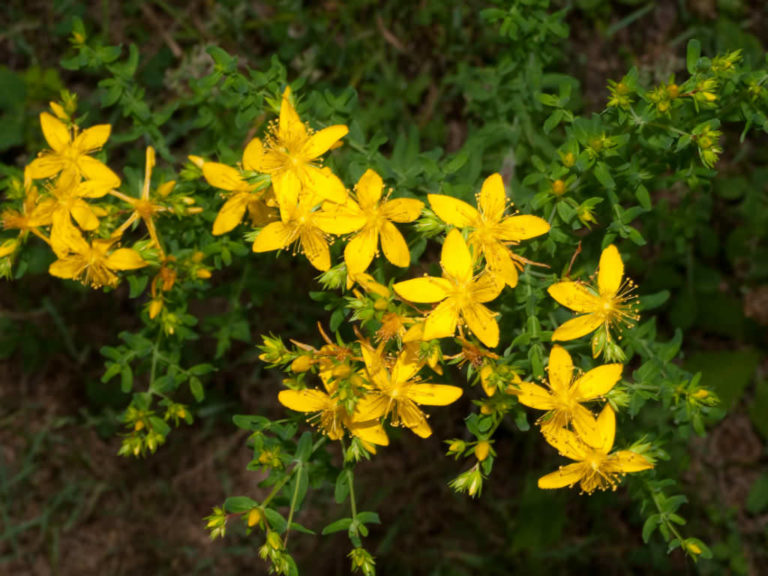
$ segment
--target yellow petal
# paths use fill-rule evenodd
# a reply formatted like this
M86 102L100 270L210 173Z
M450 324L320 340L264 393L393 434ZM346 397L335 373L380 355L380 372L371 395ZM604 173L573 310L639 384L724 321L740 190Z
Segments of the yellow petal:
M519 215L517 216L511 216L503 220L499 227L499 240L518 242L524 240L540 236L548 232L550 228L549 222L539 217L531 215Z
M253 138L247 145L243 154L243 167L247 170L262 172L266 172L263 167L264 163L264 149L261 140L257 138Z
M345 248L344 257L349 274L358 274L363 272L368 268L374 257L378 240L378 235L374 226L370 226L365 228L350 240Z
M315 192L323 198L332 202L341 204L345 202L347 195L346 189L341 181L328 167L320 168L308 165L304 167L301 176L303 185Z
M519 388L511 393L517 396L518 402L526 406L540 410L550 410L554 408L554 403L551 394L544 388L535 384L526 382L519 382L514 384Z
M420 437L425 438L431 435L432 431L428 424L424 413L417 405L412 402L406 400L398 402L398 413L402 423Z
M489 348L493 348L497 346L499 342L499 328L495 318L495 314L482 304L472 303L462 308L461 314L468 327L483 344Z
M358 201L361 207L366 208L372 208L376 206L380 200L383 188L383 182L380 176L372 169L368 169L361 177L358 182L355 189Z
M467 282L472 276L473 261L467 245L462 235L457 229L453 229L447 235L442 248L440 261L445 276L453 278L461 282Z
M95 151L103 147L107 141L111 133L111 125L107 124L96 125L81 132L74 141L73 147L83 153L87 153Z
M58 260L52 263L49 268L49 273L53 276L65 279L75 279L87 268L87 262L81 255L71 255Z
M382 224L381 231L381 244L385 257L393 264L398 267L407 268L410 264L410 253L406 242L402 235L398 230L391 222L386 221Z
M348 127L344 125L334 125L319 131L312 135L303 147L300 154L305 158L309 160L315 159L323 154L327 151L342 138L348 134Z
M601 297L612 297L618 292L624 272L624 266L618 250L612 243L602 252L599 265L598 274L598 285Z
M370 421L385 416L390 406L390 402L388 397L379 393L372 393L360 399L356 405L356 409L353 418L354 420L365 421Z
M27 167L25 173L32 179L39 179L50 178L56 175L63 169L65 165L61 159L57 156L51 155L42 155L31 162Z
M571 356L562 346L554 345L550 353L548 366L549 378L549 384L551 389L561 395L567 394L570 388L573 371L573 364Z
M115 186L115 181L86 180L78 184L74 192L74 195L84 198L90 198L94 199L101 198L108 194Z
M253 251L258 253L282 249L289 245L295 239L297 231L295 227L289 226L281 222L272 222L262 229L256 237L253 246Z
M251 195L246 193L238 193L229 198L224 204L220 210L214 222L212 234L216 236L224 234L234 229L242 220L245 214Z
M315 268L321 271L327 271L331 267L330 253L328 245L321 231L315 228L310 228L304 227L300 233L300 239L302 250L304 254Z
M406 393L408 398L419 404L434 406L445 406L451 404L456 401L462 396L463 392L461 388L454 386L438 384L414 384L409 386Z
M432 209L442 221L448 224L461 228L472 226L479 220L479 213L475 208L460 200L446 195L428 194L428 200Z
M539 478L537 486L541 489L556 489L574 485L580 481L582 477L586 475L589 471L583 463L573 463L562 467L556 471Z
M585 285L579 282L565 281L549 286L548 292L552 298L562 305L574 311L588 313L597 311L602 308L602 302L600 298L589 291Z
M482 250L485 257L488 269L496 275L507 285L513 288L518 284L518 273L509 249L503 244L496 242L482 243Z
M325 393L319 390L306 389L304 390L284 390L279 392L278 397L278 401L286 407L292 410L300 412L316 412L328 409L332 404L330 397Z
M322 209L313 213L313 221L315 225L323 231L329 234L340 235L348 234L362 229L365 225L367 220L357 204L352 199L348 198L343 204L337 204L329 202L324 203Z
M507 197L503 181L500 174L496 173L488 177L484 182L481 189L478 200L478 204L484 218L488 222L499 222L502 218L505 210Z
M603 319L598 314L586 314L569 320L557 328L552 336L552 341L566 341L576 339L591 333L604 323Z
M547 442L557 450L562 455L570 459L579 461L585 459L588 448L573 432L564 428L542 427L541 432Z
M608 472L623 473L630 473L642 471L650 469L654 467L644 456L628 450L613 453L604 465Z
M60 152L70 144L70 134L65 124L55 117L47 112L41 112L40 117L41 127L45 138L50 147L56 152Z
M592 400L602 396L609 392L621 378L623 368L622 364L616 363L596 367L586 373L574 383L574 395L579 402Z
M495 274L489 273L482 273L477 280L472 283L471 292L472 301L480 303L487 303L497 298L503 289L504 283Z
M403 198L397 198L385 202L380 208L380 212L389 220L399 223L406 223L414 221L420 216L424 206L423 202L415 199Z
M372 444L383 446L389 445L389 439L383 427L380 423L376 422L371 424L365 423L351 423L348 427L351 433L361 439Z
M203 175L208 183L212 186L216 188L229 191L248 189L247 183L243 179L239 171L225 164L214 162L206 162L202 169Z
M605 454L609 453L613 446L615 438L616 426L616 418L615 413L610 404L606 404L597 419L597 427L599 434L599 446L596 443L590 444L597 448L601 449Z
M71 210L71 214L82 230L88 231L97 229L99 225L99 221L90 206L83 199L77 199L72 203Z
M131 270L141 268L147 266L148 264L135 250L127 248L122 248L116 250L109 255L106 260L106 265L113 270Z
M109 184L111 188L117 188L120 184L120 177L102 162L89 156L82 156L77 159L77 164L84 178L91 180L95 180Z
M290 87L286 87L282 97L281 107L279 116L278 137L283 144L302 142L307 139L307 131L295 109L290 99L291 93Z
M434 303L439 302L447 297L452 288L452 284L446 279L426 276L425 277L408 280L394 284L393 288L400 297L411 302L426 303Z
M440 338L450 337L454 335L459 317L459 312L455 304L452 300L447 300L442 302L430 313L425 322L423 333L424 340L430 340Z
M290 170L286 170L272 175L272 184L276 200L280 208L281 214L283 221L287 219L283 214L293 211L298 202L299 197L301 190L301 182L296 172Z
M575 404L570 411L570 417L573 428L577 435L585 444L599 449L602 445L602 437L598 427L598 424L592 412L580 404Z

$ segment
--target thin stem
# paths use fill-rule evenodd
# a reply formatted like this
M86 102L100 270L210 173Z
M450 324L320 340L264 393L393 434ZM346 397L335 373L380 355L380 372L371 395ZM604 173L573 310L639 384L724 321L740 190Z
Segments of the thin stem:
M292 476L295 476L295 485L290 506L289 515L287 521L286 533L284 539L283 546L287 547L289 536L297 502L300 485L299 476L294 473L298 470L300 471L304 463L298 463L294 469Z

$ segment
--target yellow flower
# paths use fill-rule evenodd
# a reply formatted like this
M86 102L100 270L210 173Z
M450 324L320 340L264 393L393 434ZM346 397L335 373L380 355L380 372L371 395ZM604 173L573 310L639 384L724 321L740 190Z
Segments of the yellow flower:
M430 436L432 432L425 415L418 405L444 406L451 404L460 398L463 392L461 388L449 385L420 383L416 377L423 364L418 357L418 346L403 348L390 370L382 355L381 348L374 350L365 344L360 344L369 380L374 387L357 405L360 420L368 420L391 416L391 423L395 426L405 426L422 438Z
M119 177L103 163L88 155L97 151L106 143L111 131L111 126L107 124L97 125L78 133L78 128L74 125L71 131L63 122L47 112L43 112L40 116L41 127L46 140L51 149L42 152L28 167L29 177L34 179L51 178L63 171L68 171L90 180L101 180L111 183L111 187L118 187L120 183Z
M580 483L582 490L588 494L597 489L604 490L610 488L615 489L622 476L628 473L640 472L654 467L643 455L627 450L611 453L615 437L616 422L615 413L607 403L596 421L591 435L580 438L570 430L550 428L543 430L545 439L563 455L576 462L562 467L557 471L542 477L537 481L540 489L555 489Z
M622 326L634 323L638 318L634 301L635 296L631 294L634 284L628 279L623 279L624 266L617 248L610 244L602 253L598 270L596 287L589 286L581 282L567 281L557 283L550 286L547 291L559 304L583 314L567 321L556 329L552 337L552 341L566 341L576 339L591 333L602 327L605 342L611 342L610 330L621 330ZM593 356L597 356L601 350L596 344L597 340L593 340Z
M98 228L99 222L96 211L84 200L104 197L110 190L115 182L97 180L83 181L73 172L65 171L57 178L56 182L49 190L51 197L40 202L34 212L34 222L38 225L51 225L51 247L58 256L65 254L72 248L70 244L72 236L80 234L72 223L72 218L83 231L91 231Z
M52 263L49 268L49 273L56 277L77 280L94 288L99 288L103 286L115 287L119 280L116 271L142 268L148 264L134 249L122 248L110 252L114 240L96 239L90 244L85 241L79 231L73 227L74 233L68 242L73 252L65 256L59 256L58 260Z
M548 412L542 418L545 428L562 428L571 424L580 436L588 435L594 423L593 414L581 404L598 399L610 391L621 378L623 365L618 363L599 366L573 380L574 368L570 354L558 344L552 348L549 359L549 389L529 382L516 382L517 390L513 392L521 404Z
M359 225L359 218L350 210L345 214L339 206L333 213L317 208L322 199L313 194L303 194L296 204L280 204L281 220L269 224L262 229L256 237L253 246L253 252L264 252L283 249L295 242L299 243L301 250L315 268L321 271L328 271L331 265L329 248L325 234L345 234L355 230Z
M385 431L376 418L367 418L362 421L358 416L357 411L351 415L347 411L343 403L334 398L336 386L330 379L330 374L320 374L326 391L314 389L292 390L283 390L278 395L279 402L288 408L299 412L308 413L318 412L309 421L313 423L317 423L324 433L332 440L340 440L344 435L344 428L348 429L351 433L368 443L385 446L390 442Z
M453 336L460 317L483 344L489 347L497 347L499 340L499 329L493 313L482 304L494 300L502 291L503 285L494 274L481 274L478 278L473 278L473 267L471 254L460 232L454 229L448 233L441 252L442 279L428 276L397 283L393 287L396 293L405 300L420 303L439 303L426 319L423 331L423 339L428 340Z
M518 279L517 267L521 269L528 261L512 252L508 246L517 245L521 241L539 236L548 232L550 227L546 221L536 216L526 215L504 216L507 198L501 176L497 173L488 177L484 182L477 200L479 211L465 202L449 196L432 194L428 196L430 204L435 213L446 223L461 228L473 228L469 238L469 244L475 251L477 257L481 252L485 257L488 269L502 278L506 284L512 287L516 286Z
M343 183L327 168L322 168L320 156L336 145L349 131L346 125L333 125L315 133L302 122L291 102L291 87L287 87L283 94L278 125L272 125L263 143L258 139L254 139L247 147L243 162L256 171L270 175L278 202L281 206L295 204L302 189L306 189L328 200L340 203L344 202L347 194Z
M115 196L126 202L134 208L133 212L129 217L118 229L113 232L112 236L116 238L120 237L126 229L138 219L142 219L154 244L160 251L161 255L164 255L153 218L156 213L169 211L167 207L153 201L150 197L151 175L156 162L155 150L151 147L147 147L146 152L145 177L141 195L139 198L133 198L116 191L110 192ZM175 181L169 181L159 188L158 193L162 196L169 194L175 185Z
M202 171L205 178L210 185L216 188L231 192L218 214L213 226L213 235L221 235L227 233L240 224L247 210L252 216L256 213L258 221L254 223L261 226L274 218L267 217L265 221L257 216L262 212L272 212L265 204L265 189L257 190L259 184L247 182L240 171L224 164L213 162L204 162L202 166ZM252 140L248 145L243 155L243 169L256 172L257 167L251 161L260 154L261 144L258 140ZM260 150L254 154L253 150L254 146Z
M365 221L362 229L350 240L345 249L344 257L349 273L354 274L364 272L372 262L381 237L381 244L385 257L395 266L408 267L410 263L410 254L404 238L392 222L405 223L417 220L423 208L423 203L414 199L401 198L381 201L383 181L375 171L368 169L358 181L356 188L357 201Z

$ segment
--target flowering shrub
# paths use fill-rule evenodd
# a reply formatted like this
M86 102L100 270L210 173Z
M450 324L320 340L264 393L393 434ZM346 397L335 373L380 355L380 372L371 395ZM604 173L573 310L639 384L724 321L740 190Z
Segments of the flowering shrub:
M355 122L354 92L318 95L309 83L291 82L277 60L268 72L248 70L218 47L209 48L214 70L190 82L191 95L174 110L151 111L135 78L139 52L132 45L127 60L90 38L79 23L72 34L73 55L65 65L102 74L103 106L117 108L134 126L119 136L91 115L78 117L78 97L67 91L38 118L47 147L5 181L0 273L21 283L35 244L50 251L48 274L114 295L123 282L140 304L141 329L104 346L104 383L116 377L132 399L122 414L121 454L133 458L157 452L175 427L191 423L205 395L206 377L225 361L232 342L260 331L240 308L247 262L292 259L315 270L320 287L306 296L329 313L313 342L296 342L294 334L260 334L259 358L270 370L283 372L282 388L270 390L284 408L277 419L264 414L234 415L235 425L249 432L250 465L265 492L230 497L205 520L214 539L239 523L260 543L259 553L277 574L297 574L289 537L296 533L348 534L352 571L375 574L375 561L364 542L379 516L357 500L355 471L362 462L434 434L430 416L459 401L468 414L444 440L447 454L458 460L451 488L477 498L493 475L495 461L513 457L499 432L532 433L561 456L558 469L538 469L540 490L573 489L587 497L597 490L628 490L644 518L643 539L660 538L695 560L712 557L706 543L686 532L680 510L685 501L666 474L669 449L720 416L716 394L675 362L683 336L659 340L653 311L670 296L666 286L651 294L624 271L666 217L656 191L680 183L698 190L715 176L714 167L723 151L721 123L735 122L745 130L767 130L765 69L750 70L737 52L704 58L695 39L687 45L687 78L650 85L636 69L610 84L608 105L600 114L582 118L568 108L573 85L565 79L554 90L531 87L545 122L533 128L522 175L509 175L509 146L488 144L482 128L454 153L418 150L418 140L397 140L390 155L381 151L385 138ZM232 287L230 314L213 322L218 348L191 363L183 350L200 333L189 303L223 283ZM238 139L215 133L200 137L183 167L178 165L173 142L164 136L185 106L196 111L195 129L203 133L222 110L234 110ZM328 494L348 509L320 525L305 526L296 521L310 490ZM514 11L493 10L484 17L508 31L546 16L553 35L561 35L558 17L537 11L530 22ZM117 150L146 140L144 166L114 160ZM492 109L472 111L491 128ZM227 270L243 270L240 284Z

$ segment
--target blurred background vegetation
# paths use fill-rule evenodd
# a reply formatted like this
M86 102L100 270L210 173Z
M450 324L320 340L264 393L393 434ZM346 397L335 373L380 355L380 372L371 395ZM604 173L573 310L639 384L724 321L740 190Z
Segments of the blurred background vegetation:
M64 87L78 94L89 123L112 122L115 142L138 139L150 126L163 132L166 158L182 163L186 154L234 154L221 145L223 133L241 133L252 118L240 118L234 100L216 109L203 100L177 110L177 101L190 102L189 85L217 66L205 48L215 45L238 57L238 64L270 75L277 57L292 84L303 81L311 91L314 115L355 108L353 133L382 134L383 153L406 161L420 150L456 150L476 138L478 150L500 155L505 176L519 185L536 156L552 156L553 145L540 129L548 114L534 93L568 79L573 87L568 109L585 115L605 108L608 79L619 80L633 64L652 83L685 71L685 43L697 37L707 55L738 48L755 63L764 61L768 6L745 0L519 0L515 2L418 0L278 1L9 0L0 9L0 177L28 161L43 145L37 116ZM726 128L725 152L714 187L681 202L679 189L654 191L654 201L665 205L665 216L643 231L650 243L640 250L629 271L647 294L666 289L672 294L660 312L659 329L671 337L677 327L685 330L684 365L718 392L728 413L704 440L692 436L688 450L673 455L691 504L685 508L691 531L710 543L716 559L693 567L678 552L668 556L662 542L642 543L640 517L625 494L544 493L536 488L542 446L524 435L506 438L515 457L500 457L482 498L474 502L453 493L444 482L457 472L453 461L433 457L467 407L450 408L434 419L435 436L426 441L402 443L359 469L363 498L379 507L383 524L369 538L383 574L569 574L598 571L604 574L762 574L768 561L768 242L768 159L765 136L752 134L743 142ZM227 495L252 492L259 479L246 469L245 433L231 425L232 413L277 413L278 377L261 366L250 333L282 333L313 342L316 320L327 321L320 306L305 299L313 272L285 259L232 266L215 281L218 288L190 306L201 323L201 338L188 350L225 350L227 362L215 375L195 426L175 433L156 456L136 461L117 457L118 412L127 402L117 382L102 383L101 345L115 345L118 332L136 327L138 304L121 288L116 298L47 277L48 256L43 249L27 258L24 283L3 282L0 291L0 572L18 574L214 574L265 573L254 542L241 534L211 543L201 519ZM140 58L135 74L145 93L128 95L149 104L154 115L142 125L142 113L122 118L110 101L121 89L73 62L69 42L75 16L106 46L137 44ZM305 574L345 573L347 567L345 538L296 538L296 557ZM493 22L493 9L518 9L501 27ZM325 504L312 502L302 522L309 526ZM122 162L140 166L141 147L135 147ZM229 321L233 304L247 318L247 323ZM508 118L508 125L486 125L487 118ZM247 296L231 298L232 284ZM396 486L380 480L399 477Z

